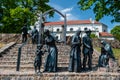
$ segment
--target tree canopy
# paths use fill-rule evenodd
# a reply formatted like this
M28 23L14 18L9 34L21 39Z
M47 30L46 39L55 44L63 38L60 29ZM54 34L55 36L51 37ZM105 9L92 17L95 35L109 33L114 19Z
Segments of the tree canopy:
M38 13L38 11L43 13L44 12L52 8L47 4L50 1L48 0L0 0L0 32L9 33L15 33L20 32L21 27L25 24L23 23L27 23L28 26L33 25L36 20L36 13ZM49 16L53 16L53 12L51 12L50 11Z
M111 31L111 35L112 33L114 37L120 41L120 25L115 26Z
M119 3L120 5L120 0L81 0L78 2L78 6L79 5L81 10L87 10L92 8L94 13L95 13L95 17L98 22L102 17L107 16L113 16L113 20L112 18L111 22L120 22L120 7Z

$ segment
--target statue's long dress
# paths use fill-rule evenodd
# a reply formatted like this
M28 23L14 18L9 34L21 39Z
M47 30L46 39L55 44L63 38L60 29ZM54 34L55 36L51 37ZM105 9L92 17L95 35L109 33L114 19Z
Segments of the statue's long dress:
M79 72L81 68L81 59L80 54L81 56L80 52L81 53L80 47L80 43L76 43L79 42L80 42L80 37L78 36L73 36L72 40L72 44L70 54L69 69L68 67L69 72Z
M43 67L45 67L44 71L47 72L56 72L57 70L57 54L58 56L57 48L55 44L55 38L54 40L53 36L50 35L46 37L45 40L46 46L47 44L48 54L45 62L45 66Z

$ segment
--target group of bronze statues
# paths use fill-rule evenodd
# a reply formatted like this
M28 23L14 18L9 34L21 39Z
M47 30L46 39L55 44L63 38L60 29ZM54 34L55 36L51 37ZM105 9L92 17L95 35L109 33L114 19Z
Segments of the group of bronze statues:
M85 35L81 40L80 36L81 32L80 30L76 31L75 35L72 36L71 45L70 56L68 70L70 72L79 72L88 70L91 71L92 69L92 59L93 49L92 40L90 36L91 32L91 30L88 30L86 27L85 32L86 34ZM45 61L44 70L43 72L57 72L58 69L57 68L58 52L57 48L55 44L56 41L58 41L55 37L51 35L49 30L45 30L44 34L45 36L44 43L45 47L45 51L42 51L43 44L39 44L38 43L37 48L35 53L36 55L34 63L35 71L36 73L38 69L38 72L40 72L40 68L42 63L42 56L46 51L48 54ZM108 62L110 57L111 58L114 60L115 60L111 46L106 42L105 41L101 41L102 46L101 49L101 55L99 56L98 65L100 67L105 67L109 65ZM38 33L36 29L36 27L35 27L32 34L33 39L37 39L38 37ZM83 60L81 60L81 51L83 54ZM27 41L26 40L26 39L24 40L24 39L23 37L23 41ZM27 37L23 35L25 38ZM33 41L33 45L34 44L34 40ZM35 43L36 42L38 41L35 41ZM83 44L83 48L82 46Z
M32 44L38 44L38 40L39 34L38 29L37 31L36 26L34 26L34 28L30 34L29 32L30 37L31 35L32 40ZM22 43L26 42L28 37L28 33L28 29L26 24L23 24L25 25L21 28L22 34Z
M69 72L79 72L89 70L92 70L92 56L93 52L92 39L90 37L91 31L86 29L85 31L86 35L83 37L82 42L81 44L81 38L79 37L81 32L79 29L74 36L72 38L71 43L71 47L70 56L69 69L68 67ZM83 55L83 62L80 61L82 61L81 58L81 45L83 45L82 51ZM88 63L88 69L86 67L87 61Z
M46 38L45 36L45 51L42 51L42 44L41 47L39 44L37 47L35 60L34 64L35 70L36 73L38 68L38 72L40 72L40 68L42 61L41 59L43 58L41 57L43 54L43 53L47 52L48 54L45 61L44 70L43 72L57 72L57 59L58 53L57 48L55 44L55 42L58 40L54 39L56 38L51 35L49 30L45 30L44 35L45 33ZM37 68L35 67L38 66ZM40 46L41 48L39 48ZM39 54L41 55L38 55ZM39 64L36 64L37 63Z

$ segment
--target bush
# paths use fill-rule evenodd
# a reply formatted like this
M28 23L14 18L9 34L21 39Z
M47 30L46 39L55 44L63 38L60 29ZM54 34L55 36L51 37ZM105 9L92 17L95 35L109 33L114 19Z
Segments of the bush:
M91 34L90 37L93 38L98 38L95 34Z

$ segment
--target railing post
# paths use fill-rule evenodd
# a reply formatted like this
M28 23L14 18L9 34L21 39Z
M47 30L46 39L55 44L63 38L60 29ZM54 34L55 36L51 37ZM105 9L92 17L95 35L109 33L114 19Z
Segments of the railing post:
M41 40L41 34L42 22L42 11L39 15L38 21L39 25L39 31L38 44L42 43L40 42Z
M23 44L18 48L18 53L17 62L16 71L19 71L20 67L20 63L21 55L21 50L24 45L26 45L31 38L29 38L25 43L21 43Z
M19 71L20 67L20 63L21 53L21 46L18 50L18 54L17 63L16 71Z
M64 20L64 43L66 46L66 34L67 22L66 14L65 13Z

